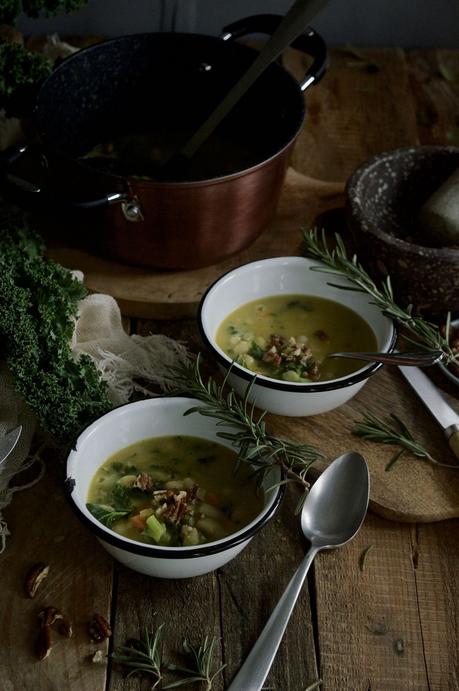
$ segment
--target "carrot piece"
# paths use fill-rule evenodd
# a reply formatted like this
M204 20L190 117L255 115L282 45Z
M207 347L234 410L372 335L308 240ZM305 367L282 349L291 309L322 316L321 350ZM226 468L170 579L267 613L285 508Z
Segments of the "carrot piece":
M213 493L209 492L205 494L205 502L215 507L218 507L219 503L219 499L217 495Z
M135 528L140 531L145 529L146 527L146 517L144 517L139 514L138 514L129 518L130 521L134 528Z

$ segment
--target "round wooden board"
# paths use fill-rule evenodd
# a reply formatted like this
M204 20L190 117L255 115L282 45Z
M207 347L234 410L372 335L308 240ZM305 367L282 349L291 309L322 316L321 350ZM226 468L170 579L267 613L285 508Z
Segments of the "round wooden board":
M85 284L90 291L112 295L117 300L123 314L131 317L165 319L178 319L194 316L201 297L207 288L220 276L231 269L248 262L274 256L298 254L301 238L301 228L309 226L318 214L342 203L343 184L317 181L300 174L289 168L276 217L254 244L239 254L216 265L188 271L171 271L147 270L110 261L77 249L59 246L50 246L48 255L69 269L77 269L83 272Z
M441 429L396 368L386 368L378 371L354 398L340 408L318 416L301 418L268 416L270 428L277 435L312 444L321 450L327 458L332 459L349 450L358 451L366 460L370 469L371 483L370 509L385 518L405 522L432 522L459 517L459 464L450 450ZM400 458L390 471L384 470L398 448L368 441L352 435L352 428L367 410L384 419L388 418L390 413L394 413L402 419L415 437L420 440L437 461L458 466L454 469L442 468L408 453ZM459 400L445 393L449 401L459 414ZM319 470L326 465L318 463Z

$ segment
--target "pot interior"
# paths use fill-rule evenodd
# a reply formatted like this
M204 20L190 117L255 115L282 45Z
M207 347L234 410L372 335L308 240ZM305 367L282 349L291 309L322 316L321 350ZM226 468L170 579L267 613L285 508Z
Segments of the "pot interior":
M147 148L160 161L169 150L174 151L188 139L256 57L256 51L241 44L227 43L217 38L192 34L141 34L114 39L88 48L67 59L44 83L38 98L36 114L38 129L45 146L69 157L80 159L98 145L123 138L130 151ZM303 97L294 79L279 64L272 64L258 80L197 153L187 174L190 180L218 177L247 169L275 155L293 139L301 126L304 114ZM130 176L134 173L123 165L110 163L104 172ZM100 160L83 159L85 165L100 166Z

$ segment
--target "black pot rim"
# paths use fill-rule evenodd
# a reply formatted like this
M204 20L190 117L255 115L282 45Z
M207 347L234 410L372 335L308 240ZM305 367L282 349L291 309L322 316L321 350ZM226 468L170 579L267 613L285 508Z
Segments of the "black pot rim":
M122 41L150 36L167 37L190 37L208 40L214 43L225 44L222 38L204 34L180 32L143 32L114 37L87 47L68 57L47 77L41 86L33 112L33 116L40 139L44 142L46 150L62 159L69 160L84 171L89 171L97 173L107 181L111 180L113 185L128 184L136 189L149 189L157 187L161 189L196 187L222 183L247 175L267 165L272 161L285 153L295 140L304 123L306 111L305 103L297 80L284 68L277 62L271 64L270 68L275 70L282 74L284 79L289 80L297 93L300 106L298 113L298 126L290 138L276 151L269 156L249 167L221 176L215 176L199 180L181 181L167 181L163 182L149 181L98 170L70 155L62 149L50 147L48 145L49 136L45 135L43 129L38 126L38 114L41 96L47 85L60 70L67 68L67 63L79 57L84 53L93 52L108 44ZM231 45L256 54L257 50L244 44L232 43Z
M94 518L90 518L84 514L75 501L72 495L76 483L75 479L68 475L66 470L66 477L64 483L64 493L72 510L79 520L98 538L121 550L137 555L155 558L176 559L185 559L202 557L223 552L248 540L270 520L278 508L283 498L285 491L285 485L279 485L276 489L276 495L271 506L251 526L218 541L207 543L191 548L186 547L166 548L133 541L125 542L114 531L104 527ZM72 446L75 450L78 439L96 420L94 420L81 430ZM129 402L115 407L105 414L133 404ZM174 396L162 395L156 398L171 398Z
M221 275L210 285L201 298L198 308L197 320L201 337L206 345L211 351L216 360L226 368L230 370L249 383L254 382L257 386L292 393L299 393L316 392L336 390L350 386L368 378L378 371L384 365L380 363L372 363L362 368L355 373L339 379L309 384L300 384L267 378L262 378L244 369L240 365L221 354L204 331L202 315L205 301L209 293L219 281L236 269L233 268ZM397 330L394 323L391 319L393 331L391 340L387 350L388 354L394 350L397 338ZM236 270L248 265L258 263L264 260L257 260L240 265Z

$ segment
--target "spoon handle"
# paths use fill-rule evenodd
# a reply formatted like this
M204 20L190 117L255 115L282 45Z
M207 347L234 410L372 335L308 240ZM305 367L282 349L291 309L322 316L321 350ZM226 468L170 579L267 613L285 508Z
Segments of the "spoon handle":
M367 361L379 362L391 365L397 365L425 367L430 366L441 360L444 355L442 351L430 351L400 352L394 351L389 353L346 352L340 352L330 353L325 357L334 358L346 358Z
M272 665L289 620L311 564L319 549L312 545L286 588L254 646L227 691L260 691Z

